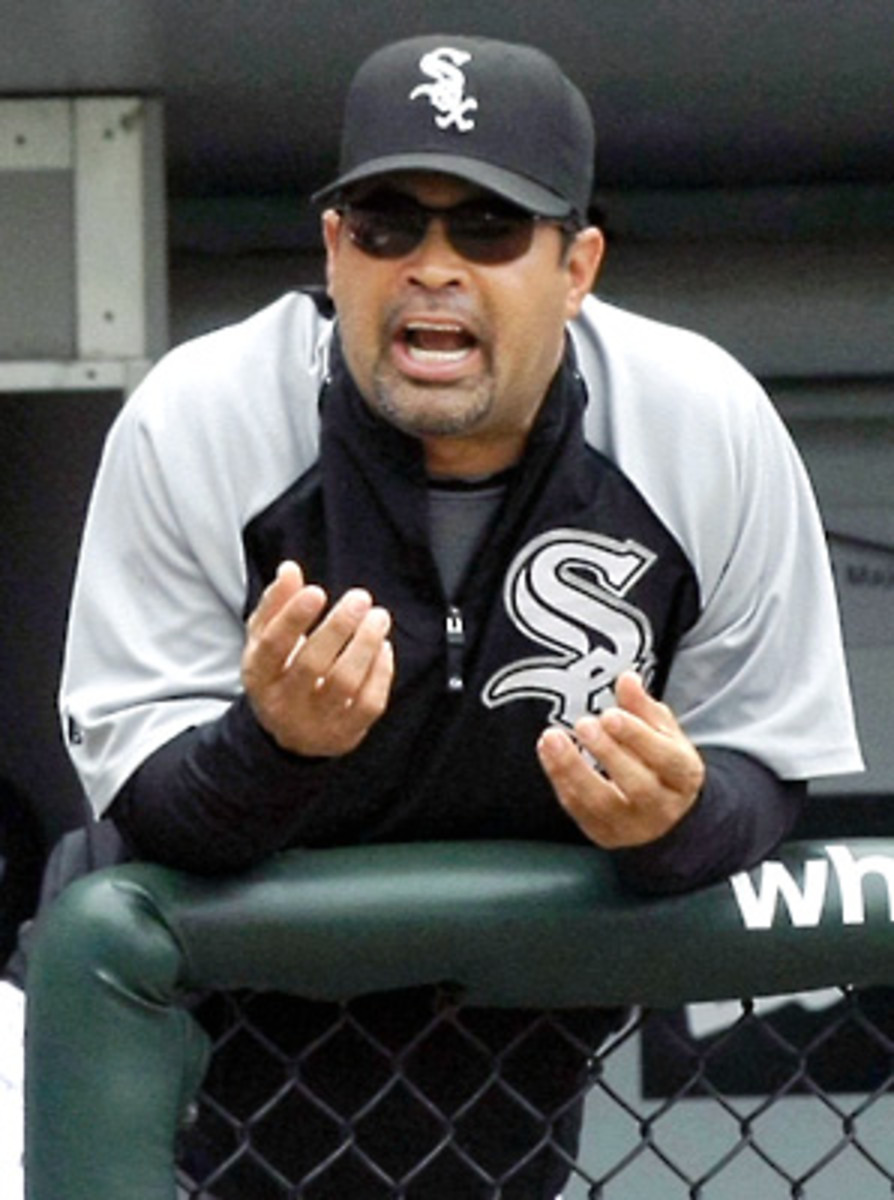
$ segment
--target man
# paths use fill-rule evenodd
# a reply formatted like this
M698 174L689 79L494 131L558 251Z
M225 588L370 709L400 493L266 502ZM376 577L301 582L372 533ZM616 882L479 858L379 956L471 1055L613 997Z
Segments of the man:
M329 296L290 295L252 319L173 351L132 399L110 437L90 511L72 609L61 702L69 746L97 813L111 815L134 854L202 873L240 870L285 847L453 838L588 840L612 855L629 885L656 893L699 886L760 860L792 828L810 777L860 767L822 531L802 468L764 393L742 369L704 340L612 309L590 296L604 250L601 232L586 223L593 159L593 126L585 101L550 59L529 48L454 36L417 38L384 48L361 67L348 98L339 177L321 193ZM476 1037L512 1056L513 1085L544 1116L499 1111L491 1093L465 1110L477 1085L451 1040L427 1042L416 1083L464 1122L407 1193L431 1197L555 1197L567 1174L562 1155L574 1151L585 1060L617 1021L617 1013L578 1014L581 1044L561 1062L521 1037L525 1014L468 1013ZM369 1129L392 1178L406 1181L435 1145L417 1113L400 1109ZM442 1002L426 992L365 1001L364 1014L387 1045L409 1045ZM265 1007L267 1030L315 1029L314 1005L277 997ZM326 1086L351 1086L351 1065L335 1053L315 1066ZM368 1195L369 1182L341 1180L338 1195ZM230 1088L222 1066L211 1086Z

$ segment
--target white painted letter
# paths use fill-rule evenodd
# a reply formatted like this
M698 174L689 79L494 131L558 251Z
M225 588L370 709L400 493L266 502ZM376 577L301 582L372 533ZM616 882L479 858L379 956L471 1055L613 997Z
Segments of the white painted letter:
M769 861L761 864L759 887L755 887L748 872L742 872L732 877L730 881L746 928L751 930L771 929L776 911L777 898L781 897L787 907L792 924L800 929L819 926L825 900L828 877L828 863L821 860L810 860L805 864L803 892L786 867L778 861Z
M857 860L848 848L843 846L827 846L826 850L837 874L842 903L842 920L845 925L859 925L865 923L866 917L863 881L868 874L877 873L885 880L888 889L889 919L894 921L894 859L887 855L869 855Z

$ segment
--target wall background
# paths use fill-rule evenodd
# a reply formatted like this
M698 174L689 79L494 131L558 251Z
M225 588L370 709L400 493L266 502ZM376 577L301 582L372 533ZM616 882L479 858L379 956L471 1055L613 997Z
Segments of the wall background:
M559 0L545 12L539 3L455 3L449 9L421 0L355 5L339 0L195 0L187 6L171 0L11 0L0 46L0 98L140 93L162 100L167 217L147 248L168 274L165 346L239 317L291 287L320 278L319 240L305 197L334 171L342 94L357 60L393 33L462 30L534 41L555 55L591 98L599 132L595 209L609 232L610 250L600 289L605 298L714 336L764 380L802 447L829 520L851 540L835 547L870 773L845 785L850 792L891 794L894 778L890 734L892 607L890 452L894 426L894 80L890 67L894 12L889 0L712 0L580 0ZM7 393L0 401L3 514L0 536L3 698L0 702L0 770L15 777L38 801L51 837L80 816L79 798L58 743L52 706L70 574L89 483L117 396L94 391L49 395ZM21 356L22 329L33 338L51 319L72 271L65 188L39 210L29 181L0 174L0 361ZM28 355L65 353L51 336ZM854 537L872 542L855 551Z

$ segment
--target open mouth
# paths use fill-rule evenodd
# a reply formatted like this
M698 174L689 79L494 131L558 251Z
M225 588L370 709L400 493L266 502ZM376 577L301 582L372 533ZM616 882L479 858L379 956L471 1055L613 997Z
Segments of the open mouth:
M448 365L461 363L477 348L478 342L474 335L460 323L413 320L406 323L399 332L398 338L409 358L420 365Z

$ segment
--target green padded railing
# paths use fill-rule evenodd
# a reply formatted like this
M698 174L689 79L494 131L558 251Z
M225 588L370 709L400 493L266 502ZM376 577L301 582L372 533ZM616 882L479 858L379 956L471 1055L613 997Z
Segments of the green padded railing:
M73 884L52 907L38 932L29 969L26 1099L26 1197L37 1200L175 1200L174 1139L183 1114L202 1079L208 1055L206 1038L180 1001L190 990L280 989L319 999L343 999L374 991L448 981L461 987L465 1004L562 1008L623 1003L670 1007L688 1001L774 994L830 985L893 983L894 842L854 838L829 847L823 842L793 842L751 874L676 898L635 897L620 889L609 858L594 848L506 842L407 845L287 852L245 875L212 881L141 863L107 869Z

